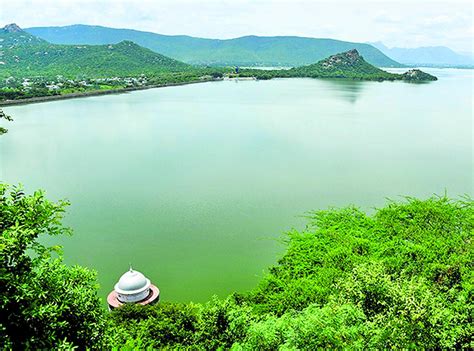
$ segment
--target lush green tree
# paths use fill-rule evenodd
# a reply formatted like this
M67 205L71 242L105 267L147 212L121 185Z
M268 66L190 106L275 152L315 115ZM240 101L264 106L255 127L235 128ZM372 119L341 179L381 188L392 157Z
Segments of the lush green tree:
M61 201L55 203L47 200L43 192L37 191L30 195L26 195L21 188L0 184L0 327L0 338L2 342L2 348L22 349L27 348L54 348L62 346L78 346L82 348L100 345L102 334L104 329L103 310L96 294L97 288L95 273L85 268L76 266L68 267L61 262L60 247L48 247L41 244L41 237L45 235L57 236L70 234L70 230L64 227L61 222L67 202Z

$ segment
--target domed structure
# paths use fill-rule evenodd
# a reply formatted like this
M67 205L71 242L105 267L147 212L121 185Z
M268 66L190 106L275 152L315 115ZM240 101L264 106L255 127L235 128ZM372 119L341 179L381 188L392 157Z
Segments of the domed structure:
M118 300L122 302L135 302L143 300L147 296L149 292L149 288L151 284L149 279L148 279L141 273L137 271L131 269L122 275L117 284L115 284L114 289L117 293Z
M140 272L133 270L130 266L130 270L123 274L117 283L115 284L114 289L108 296L107 300L110 310L119 307L125 303L137 303L145 305L159 301L159 289L155 286Z

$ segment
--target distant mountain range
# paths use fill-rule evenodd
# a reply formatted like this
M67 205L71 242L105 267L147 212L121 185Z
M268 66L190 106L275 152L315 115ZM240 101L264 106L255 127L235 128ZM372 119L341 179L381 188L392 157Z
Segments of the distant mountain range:
M154 73L186 70L190 66L142 47L130 41L122 41L116 44L100 45L74 45L52 44L48 42L22 30L16 25L12 24L0 29L0 76L33 76L38 75L49 76L59 74L59 75L105 77L131 75L138 75L144 73Z
M397 47L389 48L381 42L369 43L384 53L384 54L401 63L410 65L446 66L474 66L474 57L463 54L457 53L449 48L442 46L421 47L415 48L399 48Z
M330 39L320 39L290 36L265 37L255 36L247 36L228 40L198 38L181 35L175 36L159 34L128 29L118 29L99 26L81 25L72 25L63 27L41 27L27 28L26 31L32 34L55 44L70 44L77 45L92 44L97 45L112 44L127 40L132 41L144 47L177 60L192 64L217 65L264 66L298 66L310 64L338 53L356 49L370 63L379 67L401 67L402 65L384 54L378 49L369 44L348 42Z

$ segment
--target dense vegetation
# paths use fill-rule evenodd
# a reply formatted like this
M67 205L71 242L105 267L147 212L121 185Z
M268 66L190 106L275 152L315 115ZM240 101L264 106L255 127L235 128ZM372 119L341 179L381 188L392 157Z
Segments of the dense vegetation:
M331 39L322 39L288 36L269 37L249 36L228 40L198 38L181 35L171 36L126 29L117 29L98 26L78 25L61 27L40 27L26 29L32 34L56 44L88 44L101 45L129 40L154 51L181 61L193 64L221 66L233 65L244 66L297 66L310 64L335 54L355 48L373 65L381 67L402 67L402 65L388 57L376 48L368 44L342 41Z
M27 197L20 188L10 188L0 183L0 326L0 349L38 349L68 347L74 345L89 347L101 344L105 325L100 301L96 294L97 286L95 273L83 267L69 267L62 264L61 257L55 257L54 252L59 253L59 247L44 247L38 239L43 235L67 235L71 231L62 225L61 221L67 202L52 203L46 199L43 192L39 191Z
M355 348L397 349L422 348L470 348L474 347L473 306L473 258L474 202L468 198L454 201L444 197L434 197L423 201L410 198L403 202L391 202L370 216L353 207L308 213L308 226L302 231L293 230L285 235L286 252L255 289L247 293L233 295L223 300L215 298L205 304L160 303L154 306L128 305L109 314L102 310L95 294L95 275L85 268L64 266L59 258L52 258L53 248L43 247L38 240L41 234L57 235L69 233L60 223L66 202L53 203L46 200L42 191L27 196L19 189L1 185L0 190L0 226L2 233L0 240L0 337L4 348L47 348L72 345L97 348L126 347L140 349L148 348L197 349L269 350L282 349Z

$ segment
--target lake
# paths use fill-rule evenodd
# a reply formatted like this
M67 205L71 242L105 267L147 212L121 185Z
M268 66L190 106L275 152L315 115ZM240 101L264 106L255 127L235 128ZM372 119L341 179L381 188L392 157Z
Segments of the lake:
M284 79L265 81L215 82L146 90L123 94L57 101L3 108L16 120L8 125L9 133L0 137L1 179L12 184L22 183L29 192L41 187L54 200L64 198L71 201L65 222L74 229L74 235L58 241L64 246L65 263L85 265L98 271L102 298L107 294L130 263L153 281L161 290L162 301L206 301L214 294L222 297L234 291L245 292L256 285L267 269L284 251L278 240L286 230L304 228L304 214L309 210L354 204L369 212L387 202L387 198L398 199L405 195L423 197L447 192L452 198L472 193L472 132L473 70L423 69L439 77L439 81L426 84L413 84L402 82L357 82L340 80ZM54 239L44 239L48 243L59 243Z

